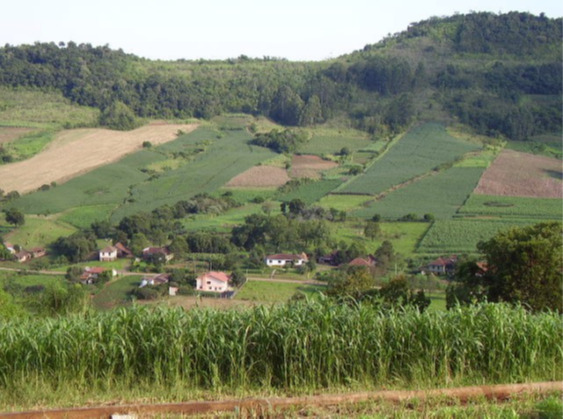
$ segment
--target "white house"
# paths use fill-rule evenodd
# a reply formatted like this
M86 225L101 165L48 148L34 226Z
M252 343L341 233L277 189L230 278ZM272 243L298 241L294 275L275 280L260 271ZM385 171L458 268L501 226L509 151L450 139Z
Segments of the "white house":
M99 251L99 260L102 261L114 261L117 259L118 255L118 250L116 247L112 246L107 246Z
M210 271L196 278L196 290L200 291L221 292L228 291L229 287L229 281L230 277L223 272Z
M308 262L308 256L304 253L298 254L278 254L268 255L265 260L267 266L272 267L283 267L288 265L299 266L303 265Z

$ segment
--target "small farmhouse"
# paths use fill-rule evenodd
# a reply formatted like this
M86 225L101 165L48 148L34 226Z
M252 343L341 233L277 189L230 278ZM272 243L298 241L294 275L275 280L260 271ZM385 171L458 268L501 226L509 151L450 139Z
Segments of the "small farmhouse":
M366 258L361 258L359 257L354 259L347 264L350 266L361 266L370 268L376 266L376 260L373 256L369 256Z
M223 272L210 271L206 273L199 276L196 280L196 290L201 291L220 292L224 292L229 290L229 284L230 277Z
M174 255L170 252L168 248L164 247L148 247L142 250L143 259L147 260L150 259L156 255L160 255L163 259L163 260L167 262L173 259Z
M160 274L156 276L146 277L144 277L141 282L139 288L146 287L144 286L151 285L159 285L163 284L168 283L170 279L170 275L168 274Z
M427 271L434 274L438 275L442 275L451 274L455 271L455 269L457 262L457 256L453 255L449 257L440 257L429 263L427 267Z
M96 282L102 273L108 270L103 267L85 267L80 277L80 282L83 284L92 284ZM112 269L111 271L111 278L117 275L116 271Z
M108 262L109 261L114 261L117 259L118 255L118 250L116 247L112 246L107 246L99 251L99 260Z
M120 258L128 258L133 257L133 254L131 250L122 244L122 243L119 242L115 244L115 248L117 249L117 257Z
M278 254L268 255L265 260L267 266L272 267L297 266L303 265L308 262L308 256L304 253L298 254Z

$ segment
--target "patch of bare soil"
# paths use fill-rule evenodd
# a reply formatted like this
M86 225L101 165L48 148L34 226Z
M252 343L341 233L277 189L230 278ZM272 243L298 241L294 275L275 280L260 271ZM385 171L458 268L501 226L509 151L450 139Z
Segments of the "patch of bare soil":
M331 169L338 166L338 164L334 162L325 160L315 155L294 155L292 159L292 163L291 176L295 178L311 178L316 179L320 178L320 172Z
M509 150L503 150L494 162L483 174L475 190L475 194L527 197L556 198L563 198L563 186L562 181L563 171L562 162L557 159Z
M255 166L236 176L229 181L226 185L228 187L278 187L283 185L289 181L290 179L285 169L279 167L267 166Z
M32 131L32 128L13 127L0 127L0 144L12 141Z
M131 131L115 131L107 129L81 129L65 130L58 134L56 138L45 150L29 159L23 161L0 166L0 188L6 191L16 190L23 193L35 190L41 186L53 182L61 183L101 166L117 161L126 155L141 149L143 142L148 141L154 145L158 145L175 139L179 130L188 133L196 128L198 124L168 124L160 122L156 122Z

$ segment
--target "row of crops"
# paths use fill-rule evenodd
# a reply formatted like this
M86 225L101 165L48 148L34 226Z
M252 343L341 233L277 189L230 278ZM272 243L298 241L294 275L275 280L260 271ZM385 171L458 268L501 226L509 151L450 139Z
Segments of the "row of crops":
M18 380L34 380L47 383L67 382L90 386L98 381L110 386L117 383L135 383L139 380L173 384L180 382L195 388L245 388L263 386L270 388L322 388L353 383L369 383L373 385L408 384L430 385L555 379L563 364L562 324L559 316L553 313L531 314L521 308L490 304L446 311L420 313L414 310L383 312L372 305L338 304L326 298L267 307L263 306L243 311L190 310L138 307L84 316L0 323L0 386L8 387Z

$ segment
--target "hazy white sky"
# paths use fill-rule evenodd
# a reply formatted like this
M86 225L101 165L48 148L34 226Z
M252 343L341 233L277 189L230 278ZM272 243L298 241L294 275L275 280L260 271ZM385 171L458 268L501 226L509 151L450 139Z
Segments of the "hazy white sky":
M102 0L92 1L68 0L18 0L5 2L0 13L0 45L8 44L15 45L43 42L62 42L90 43L95 46L108 44L112 48L152 59L221 59L237 57L242 54L252 57L281 57L293 60L321 60L345 54L381 40L384 36L405 30L409 23L426 19L432 16L448 16L457 12L482 11L495 12L524 11L536 14L543 12L549 17L561 17L563 13L563 2L559 0L387 0L276 0Z

